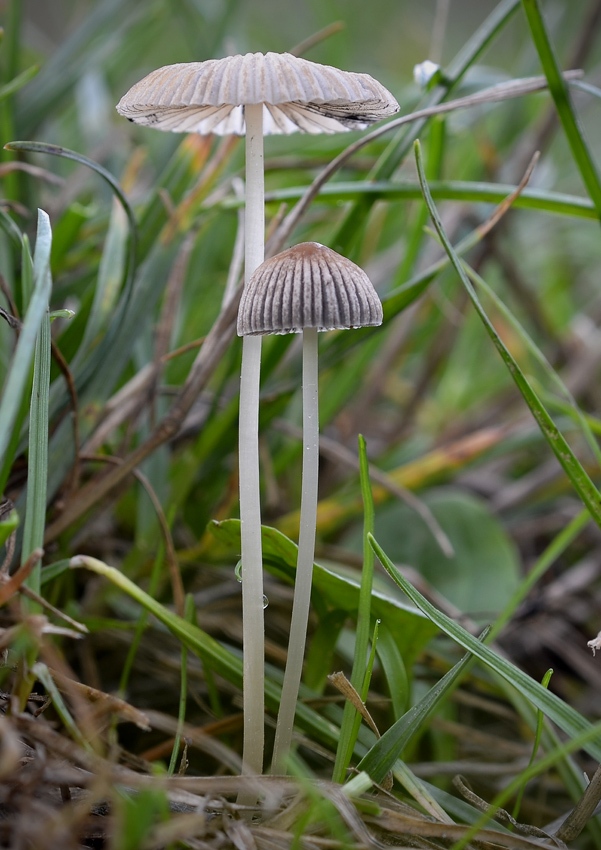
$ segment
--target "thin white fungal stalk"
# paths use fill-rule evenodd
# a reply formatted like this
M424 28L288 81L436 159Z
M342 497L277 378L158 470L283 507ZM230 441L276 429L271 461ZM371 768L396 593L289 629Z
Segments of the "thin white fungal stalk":
M316 520L318 492L319 439L318 394L318 332L316 328L304 328L303 333L303 454L300 529L296 576L286 668L277 722L272 767L273 774L284 774L291 745L295 713L303 665L310 601L315 545Z
M258 775L262 773L264 744L264 625L258 435L261 336L244 336L243 341L239 425L239 458L243 625L243 705L244 723L243 768L246 773ZM246 134L245 277L245 283L254 270L264 261L264 182L263 159L262 104L245 106ZM239 798L239 803L252 804L256 799L243 800ZM241 797L246 797L249 792L241 792Z

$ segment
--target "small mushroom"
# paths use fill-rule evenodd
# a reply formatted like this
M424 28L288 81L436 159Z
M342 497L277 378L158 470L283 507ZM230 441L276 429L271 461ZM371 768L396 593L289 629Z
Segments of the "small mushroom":
M290 55L270 52L231 56L221 59L171 65L157 69L135 84L116 105L119 113L133 122L167 131L225 134L246 134L245 282L264 259L264 200L263 135L295 132L328 133L360 129L397 112L399 107L393 96L370 75L343 71ZM240 507L241 527L244 667L244 763L248 773L262 773L264 735L264 628L258 442L258 422L261 338L245 337L243 344L240 401Z
M365 272L352 262L325 246L312 242L297 245L264 262L247 281L241 300L238 317L238 334L244 336L261 334L303 332L303 454L300 532L294 597L286 668L277 723L272 768L273 773L284 772L290 747L305 647L313 568L318 490L319 430L318 407L318 331L381 325L383 316L381 302Z

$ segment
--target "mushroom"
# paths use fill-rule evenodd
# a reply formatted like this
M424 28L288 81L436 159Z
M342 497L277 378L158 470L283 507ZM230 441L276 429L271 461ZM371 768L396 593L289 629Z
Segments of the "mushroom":
M182 63L159 68L134 85L116 106L119 113L134 122L167 131L246 135L246 203L245 282L264 259L264 202L263 135L296 132L329 133L359 129L397 112L400 107L390 93L368 74L346 72L284 53L251 53L202 62ZM258 441L258 421L261 338L249 336L243 342L240 400L240 434L239 441L244 671L243 691L244 731L243 761L247 772L261 774L264 742L264 626Z
M365 272L352 262L330 249L317 243L311 242L297 245L264 262L247 281L242 295L238 317L238 334L245 337L259 334L303 332L303 452L300 530L295 588L286 667L276 731L272 768L274 773L283 773L290 748L305 647L313 568L318 488L319 432L318 405L318 331L381 325L383 316L381 302Z

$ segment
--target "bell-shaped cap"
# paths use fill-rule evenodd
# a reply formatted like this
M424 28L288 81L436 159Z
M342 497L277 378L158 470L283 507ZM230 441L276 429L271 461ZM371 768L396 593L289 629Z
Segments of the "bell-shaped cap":
M118 112L133 122L169 131L243 135L245 131L244 104L263 104L263 120L264 134L284 134L300 131L308 133L331 133L365 127L397 112L400 106L390 93L370 75L344 71L291 55L268 52L232 56L221 59L165 66L152 72L130 89L117 105Z
M258 267L245 284L239 308L237 328L238 336L300 332L305 328L316 328L320 331L381 325L383 317L381 302L370 280L361 268L346 258L319 243L310 242L299 244L271 258Z

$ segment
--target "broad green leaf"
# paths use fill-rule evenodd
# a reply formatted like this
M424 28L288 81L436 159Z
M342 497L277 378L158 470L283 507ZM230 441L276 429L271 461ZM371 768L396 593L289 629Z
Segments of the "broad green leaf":
M492 514L483 500L456 487L444 487L425 492L421 497L449 539L455 554L449 558L444 556L423 519L404 504L387 505L379 509L376 515L375 535L394 562L407 564L417 569L431 585L460 610L474 615L480 614L490 618L502 610L518 587L521 573L517 550L498 519Z
M331 671L335 669L333 663L339 636L343 628L348 616L345 610L334 609L321 617L312 635L305 658L304 669L304 681L308 687L318 693L322 693L327 682L327 677Z
M392 634L408 666L412 663L421 649L429 640L433 633L430 624L412 607L391 596L387 596L379 590L373 590L371 604L372 616L379 618ZM313 576L313 603L318 611L337 609L347 611L349 615L355 616L359 606L360 581L347 575L340 575L315 562ZM293 581L297 560L297 545L276 529L263 526L262 533L263 558L265 569ZM209 528L216 537L227 545L233 552L240 553L240 521L236 519L210 522Z

